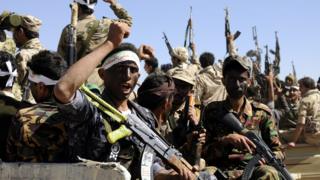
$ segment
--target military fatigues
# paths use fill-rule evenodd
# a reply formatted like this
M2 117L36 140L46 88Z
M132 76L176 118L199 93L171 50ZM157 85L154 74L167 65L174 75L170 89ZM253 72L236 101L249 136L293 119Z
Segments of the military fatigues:
M201 70L198 75L196 79L195 94L196 97L197 95L203 105L206 105L213 101L221 101L225 99L227 95L227 93L223 84L222 83L222 69L221 69L216 65L212 65L214 66L209 66Z
M9 38L7 37L6 41L2 42L0 42L0 49L1 51L5 51L13 55L15 55L16 47L15 43L12 38Z
M299 108L298 113L298 119L297 123L300 124L304 124L305 126L303 136L304 134L304 140L309 144L320 146L320 94L319 90L315 89L314 90L310 90L302 97Z
M243 170L248 161L252 156L248 156L246 153L230 144L224 144L221 138L235 132L224 125L218 120L223 118L226 113L233 112L240 120L243 125L248 129L253 131L263 138L267 145L276 153L278 157L282 159L283 156L280 150L280 143L274 120L271 115L271 111L264 105L256 102L251 103L246 99L241 111L238 115L233 111L229 102L229 98L225 100L211 103L206 107L204 114L204 125L207 131L207 141L204 150L204 157L208 165L213 165L223 170L232 176L236 176L236 170ZM266 166L262 166L263 173L261 173L260 177L269 177L277 176L276 172L273 167ZM259 171L255 170L255 174L261 171L261 167Z
M132 22L132 18L128 14L126 10L117 4L118 5L112 5L110 6L113 11L119 19L113 20L108 18L104 18L98 21L93 15L87 15L79 18L76 28L77 33L76 48L76 54L78 59L89 53L94 49L103 43L107 38L108 33L110 24L115 21L119 21L124 22L131 26ZM67 59L67 51L66 53L67 47L67 27L65 27L62 32L59 43L58 48L58 53L65 59Z
M0 92L0 125L1 123L0 130L0 159L5 160L5 154L6 142L9 129L12 119L15 115L20 106L20 102L16 100L14 96L11 92L1 91Z
M80 91L77 91L75 97L70 104L60 105L63 112L69 115L69 118L67 124L69 131L69 158L76 161L76 156L103 162L110 161L115 161L114 157L123 165L128 169L132 176L132 179L139 177L140 159L139 159L145 145L138 139L133 136L128 137L120 140L113 146L106 140L106 133L112 131L104 125L105 119L110 125L112 130L118 129L119 124L115 122L108 116L101 112L93 105L89 101ZM131 110L131 113L135 114L144 121L149 127L154 127L155 119L154 115L148 110L130 101L129 102L129 106ZM105 91L102 95L103 99L108 99ZM114 147L118 147L120 151L115 151Z
M66 162L66 154L67 134L65 126L66 117L61 113L59 111L55 103L51 100L46 102L40 103L31 107L22 109L18 111L16 117L13 121L9 132L8 139L7 150L8 160L13 161L42 162Z
M16 57L16 62L18 75L16 80L17 80L18 83L14 83L13 88L13 92L18 99L21 99L22 93L22 89L24 85L23 83L25 83L23 81L26 75L27 71L27 62L31 60L32 56L38 53L40 52L38 51L44 50L44 48L41 44L39 38L33 38L26 42L18 51ZM28 101L30 102L34 102L33 98L30 91L29 97L30 97Z

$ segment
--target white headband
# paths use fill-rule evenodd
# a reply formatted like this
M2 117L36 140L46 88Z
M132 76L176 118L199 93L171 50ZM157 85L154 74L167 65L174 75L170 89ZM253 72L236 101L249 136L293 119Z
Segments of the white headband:
M108 69L114 65L123 62L128 61L132 61L137 64L139 70L140 68L140 60L137 54L131 51L127 50L125 51L121 51L114 54L106 59L102 66L103 69Z
M89 0L76 0L74 1L80 4L84 5L93 10L94 10L94 9L96 5L96 3L92 3L91 5Z
M33 82L36 83L42 82L43 83L46 85L54 85L59 81L57 80L53 80L49 78L42 75L38 75L33 73L31 69L29 69L28 78L28 80Z
M6 61L6 65L8 70L8 72L7 72L0 70L0 75L1 77L10 75L7 81L6 86L7 87L11 87L13 86L14 78L15 77L17 76L17 72L16 70L12 71L13 67L12 69L12 65L10 61Z
M114 65L119 63L122 62L129 61L133 61L138 67L139 70L140 68L140 60L136 53L133 52L129 50L124 50L126 51L121 51L117 53L113 54L113 55L107 58L102 66L103 69L108 69Z

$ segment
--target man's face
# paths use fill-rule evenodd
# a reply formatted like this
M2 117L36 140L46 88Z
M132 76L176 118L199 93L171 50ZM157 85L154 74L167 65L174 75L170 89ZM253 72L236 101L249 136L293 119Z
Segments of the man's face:
M176 94L174 96L173 104L178 105L182 104L184 102L185 98L186 97L190 94L193 86L190 84L181 80L177 79L173 78L175 79L173 79L175 84Z
M223 83L225 87L230 98L234 99L238 99L244 96L250 83L249 77L249 73L247 71L243 70L232 70L228 71L223 79Z
M300 91L298 89L294 88L290 88L289 93L289 98L291 101L295 101L299 99L300 95Z
M105 89L109 91L115 99L119 100L123 100L127 99L133 90L137 82L140 75L138 71L138 67L134 62L130 61L124 61L126 62L119 63L104 71L102 77L104 81Z
M23 45L22 38L22 29L18 28L12 28L12 31L13 39L17 47L19 48Z

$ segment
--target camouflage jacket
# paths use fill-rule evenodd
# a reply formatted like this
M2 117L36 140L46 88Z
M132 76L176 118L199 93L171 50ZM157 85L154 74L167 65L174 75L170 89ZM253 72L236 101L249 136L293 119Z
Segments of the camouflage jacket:
M298 111L298 122L296 123L305 124L304 134L319 134L320 132L320 94L319 90L315 89L314 90L310 90L302 97ZM320 141L319 139L318 142Z
M0 120L1 124L0 129L0 159L5 160L5 153L6 143L8 132L12 119L15 115L17 111L20 107L20 102L15 99L13 94L9 92L4 91L0 91Z
M222 71L219 70L217 66L208 66L200 71L196 79L195 94L200 100L202 104L206 105L211 102L214 101L221 101L225 99L227 95L227 93L223 84L222 83Z
M6 41L2 42L0 42L0 49L1 51L5 51L13 55L15 55L16 47L16 45L13 39L11 38L9 38L7 37Z
M274 120L271 115L271 112L267 106L263 104L254 102L250 103L246 98L244 104L243 104L241 113L238 114L233 111L229 102L228 98L223 101L213 102L208 105L205 110L204 115L204 125L207 130L208 139L205 145L204 152L204 157L208 165L213 165L223 170L243 170L246 164L246 160L249 160L252 156L246 153L241 150L230 144L225 144L223 141L223 137L235 132L227 127L217 120L223 118L225 114L229 112L233 112L240 120L243 125L248 129L253 131L259 135L271 149L277 154L279 158L283 158L282 154L280 150L280 143L278 133L275 124Z
M110 132L104 124L105 119L110 124L111 130L118 129L120 125L99 110L86 98L84 94L77 90L75 97L71 103L67 104L60 104L59 107L61 108L62 112L68 114L69 118L68 117L67 125L69 132L69 159L76 161L78 156L84 158L103 162L112 161L110 157L114 153L115 153L119 162L128 169L132 176L137 176L139 178L140 156L145 144L134 136L131 136L121 139L113 145L108 142L106 138L107 133ZM154 127L155 119L154 115L148 110L130 101L129 102L129 107L132 113L136 114L140 118L144 120L149 127ZM105 91L101 97L109 102ZM113 151L115 146L120 150L116 153Z
M126 10L119 5L118 4L110 6L115 14L119 19L114 19L104 18L98 21L93 15L89 15L81 17L80 16L76 26L76 54L77 60L89 53L94 49L103 43L107 38L108 33L110 24L115 21L119 21L124 22L131 26L132 22L132 18L128 14ZM65 59L67 59L67 40L68 38L67 27L65 27L62 32L59 42L58 49L58 53Z
M44 162L62 162L66 161L66 154L67 134L65 126L66 117L61 113L59 111L56 105L53 101L49 101L40 103L31 107L22 109L18 111L16 117L12 122L8 136L7 149L8 160L11 161Z
M32 56L36 54L40 51L44 49L40 42L41 41L37 38L33 38L26 42L18 51L16 55L16 59L17 69L18 74L17 79L20 86L22 85L24 77L25 77L27 70L27 62L31 60Z

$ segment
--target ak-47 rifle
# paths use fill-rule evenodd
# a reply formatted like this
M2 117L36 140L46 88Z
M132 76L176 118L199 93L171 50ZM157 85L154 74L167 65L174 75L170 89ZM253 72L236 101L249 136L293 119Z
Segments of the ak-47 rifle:
M261 68L261 49L259 48L258 39L256 27L255 25L254 27L252 27L253 40L254 40L256 51L256 61L255 63L257 64L257 68L258 68L260 72Z
M275 155L271 150L260 137L255 134L255 133L244 128L240 122L233 113L226 113L226 115L219 121L236 132L245 136L252 141L255 145L256 146L255 151L256 153L245 168L242 176L242 180L247 180L251 178L253 171L258 164L259 164L259 160L264 159L268 165L272 166L278 171L280 176L285 180L291 180L293 179L283 163L275 157Z
M189 54L191 54L189 61L192 62L195 60L195 54L193 46L194 44L194 35L192 19L192 7L190 7L190 15L186 29L185 34L184 47L188 49L189 50Z
M76 41L76 27L78 19L78 4L74 2L70 6L72 12L71 19L71 23L68 25L67 30L67 62L69 66L70 66L75 63L76 59L77 61Z
M275 51L271 50L269 51L276 56L275 57L275 58L273 62L273 68L274 76L276 77L280 72L280 51L279 38L278 40L277 30L275 33L276 43L275 47Z
M152 129L144 122L135 115L134 114L130 114L127 116L122 115L119 111L110 105L92 92L84 86L80 88L87 96L87 97L94 101L94 105L98 108L104 113L120 124L120 128L111 132L107 136L108 142L112 143L116 143L118 140L128 136L133 136L142 141L146 145L152 149L163 159L168 163L171 168L178 172L188 169L192 172L193 167L184 159L179 151L173 147L168 144L156 131L157 130ZM195 178L202 179L197 171L193 173Z
M234 44L234 40L235 40L239 37L241 33L240 31L236 31L236 32L233 36L230 29L230 25L229 18L230 20L228 8L226 8L225 11L225 29L226 45L227 53L231 56L237 55L236 54L237 51Z
M294 82L296 85L297 81L297 75L294 63L295 62L291 61L292 65L292 71L294 78Z
M270 65L269 58L268 49L268 45L265 46L266 50L265 59L265 63L264 63L265 65L265 69L264 73L265 75L269 75L270 71Z
M165 41L165 43L168 49L170 55L172 58L174 54L173 53L173 49L164 31L163 33L163 38Z

